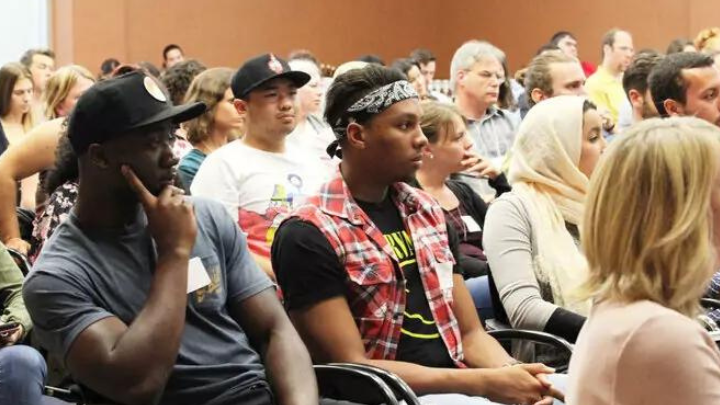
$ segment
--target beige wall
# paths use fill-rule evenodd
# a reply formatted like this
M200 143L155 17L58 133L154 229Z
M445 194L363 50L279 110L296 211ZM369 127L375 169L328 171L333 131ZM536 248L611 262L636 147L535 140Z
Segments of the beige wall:
M449 61L455 49L464 41L471 38L488 39L506 51L513 70L523 65L555 30L564 29L574 32L580 41L580 58L598 63L600 55L600 38L605 31L617 25L634 33L636 48L652 47L663 51L671 40L679 36L692 37L703 27L720 24L720 0L606 0L602 1L554 0L385 0L132 0L54 0L53 5L53 42L61 64L73 61L97 71L102 60L111 56L126 62L149 61L160 65L162 47L169 43L179 43L189 56L197 58L209 66L238 66L248 57L270 50L284 56L293 49L306 48L315 52L325 63L338 64L364 53L376 53L388 61L407 54L416 47L423 46L432 49L439 57L438 76L448 76Z

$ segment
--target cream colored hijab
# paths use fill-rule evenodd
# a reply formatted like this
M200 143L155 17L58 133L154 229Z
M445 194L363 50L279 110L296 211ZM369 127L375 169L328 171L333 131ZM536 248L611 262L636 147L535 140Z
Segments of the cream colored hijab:
M542 290L551 289L554 304L586 316L590 308L588 301L579 301L574 294L577 287L584 281L587 274L587 263L565 226L565 222L580 226L589 179L578 168L581 154L583 121L583 106L585 98L574 96L559 96L539 102L528 113L519 128L514 145L509 170L509 180L513 187L513 193L518 196L527 210L531 221L532 233L538 251L533 253L534 272Z

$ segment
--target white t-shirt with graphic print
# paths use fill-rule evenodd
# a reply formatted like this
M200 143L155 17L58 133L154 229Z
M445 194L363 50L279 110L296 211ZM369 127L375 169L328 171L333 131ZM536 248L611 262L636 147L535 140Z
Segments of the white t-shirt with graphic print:
M329 177L329 171L318 162L288 148L285 153L276 153L264 151L247 146L240 140L236 140L210 154L203 162L191 186L191 195L209 198L220 202L237 222L241 229L247 234L248 246L253 253L269 258L272 239L275 231L271 226L274 219L279 213L287 213L302 203L307 196L313 194Z

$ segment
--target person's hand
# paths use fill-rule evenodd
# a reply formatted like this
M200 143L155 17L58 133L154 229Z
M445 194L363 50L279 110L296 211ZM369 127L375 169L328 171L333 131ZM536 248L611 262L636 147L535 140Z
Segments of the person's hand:
M490 160L482 158L474 150L467 150L464 155L463 159L461 163L463 167L463 173L478 178L488 178L492 180L496 179L501 172L494 166Z
M520 364L512 366L494 369L483 386L485 391L477 394L496 402L527 405L552 405L554 398L563 399L563 394L555 390L544 375L554 373L554 370L542 364Z
M129 166L122 166L122 172L131 187L137 195L139 200L142 205L148 220L148 227L157 247L159 258L165 254L178 254L189 256L194 245L197 232L197 226L192 204L189 200L185 199L183 190L173 186L166 186L157 197L149 192Z
M30 249L30 244L26 241L17 237L13 237L15 238L11 238L4 242L5 248L13 249L27 256Z
M9 346L14 344L18 342L22 338L24 330L21 324L17 326L19 328L8 331L4 333L0 333L0 346Z

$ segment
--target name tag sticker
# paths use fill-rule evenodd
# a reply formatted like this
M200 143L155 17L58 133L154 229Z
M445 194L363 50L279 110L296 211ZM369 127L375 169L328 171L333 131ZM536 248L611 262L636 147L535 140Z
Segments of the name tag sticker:
M195 257L189 260L188 266L188 270L187 293L191 293L209 285L211 281L203 264L201 259L199 257Z
M451 290L453 287L453 262L443 262L441 263L437 263L436 267L436 271L438 275L440 289L444 291L447 290Z
M470 216L468 215L463 215L461 218L467 228L468 232L470 233L479 232L482 230L478 223Z

